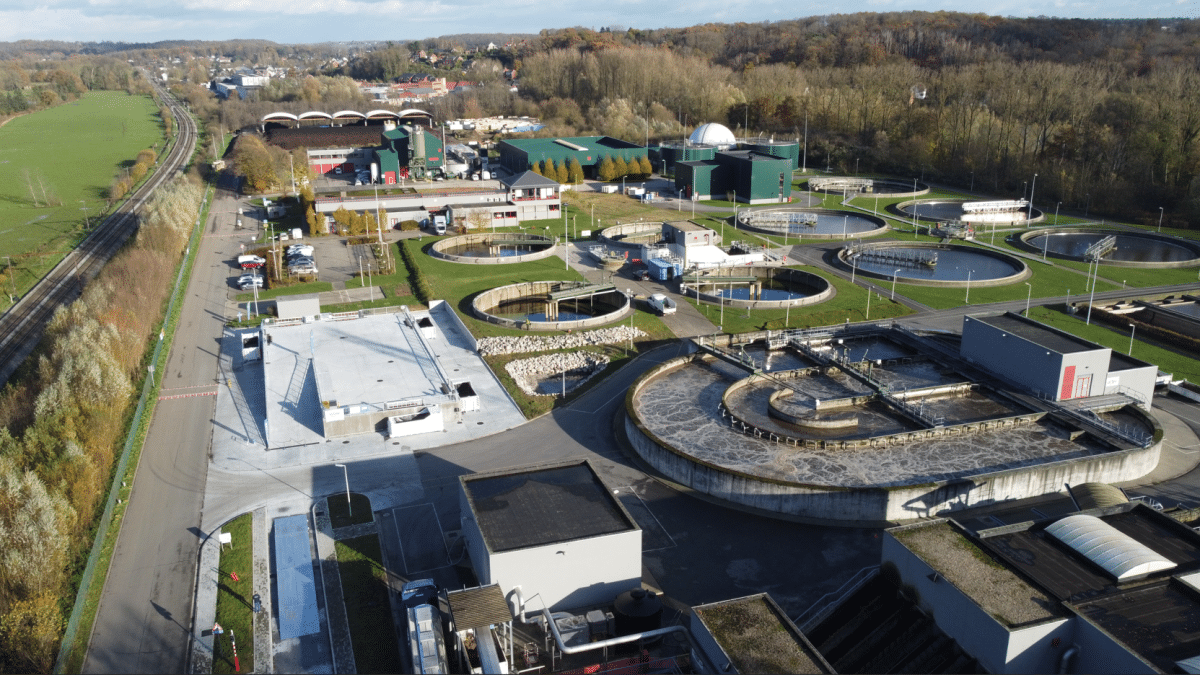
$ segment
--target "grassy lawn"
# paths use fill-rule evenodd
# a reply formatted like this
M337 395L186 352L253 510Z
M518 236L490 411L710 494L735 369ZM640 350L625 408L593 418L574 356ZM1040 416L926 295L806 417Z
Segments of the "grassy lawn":
M350 493L349 509L344 493L330 496L327 499L331 524L334 529L373 521L373 515L369 498L364 495L356 493Z
M253 547L251 514L245 514L236 518L223 527L222 531L232 535L232 547L225 547L221 553L216 616L216 620L226 632L218 637L219 645L213 667L213 673L235 673L233 656L230 644L230 634L241 639L238 654L242 672L253 672L254 655L252 598L253 594ZM229 576L235 572L240 580L236 582Z
M811 306L789 309L749 310L725 306L723 314L719 306L696 302L693 296L686 299L716 325L720 325L724 333L739 333L763 330L778 330L786 328L804 328L840 324L849 320L855 322L901 317L913 313L908 308L876 293L870 300L870 315L866 315L868 290L829 274L806 267L806 270L828 280L836 288L836 295L827 301Z
M394 631L379 540L375 534L336 542L336 552L357 670L360 673L392 673L401 672L400 656Z
M1089 326L1086 322L1086 308L1078 315L1069 315L1058 308L1044 307L1031 309L1030 318L1110 348L1123 354L1129 351L1130 342L1128 333L1120 332L1094 321ZM1193 382L1200 382L1200 360L1176 352L1135 338L1132 353L1133 357L1155 364L1162 370L1173 374L1176 379L1185 378Z
M109 90L85 93L79 100L13 119L0 129L0 256L60 252L72 247L83 232L86 218L91 220L103 214L109 185L121 166L131 164L139 151L163 143L162 123L152 99ZM56 206L34 206L24 175L27 170L42 204L39 174L48 194L57 195ZM18 277L18 288L24 289L31 280L23 274ZM23 260L17 266L23 273L27 267ZM41 266L31 264L31 273Z

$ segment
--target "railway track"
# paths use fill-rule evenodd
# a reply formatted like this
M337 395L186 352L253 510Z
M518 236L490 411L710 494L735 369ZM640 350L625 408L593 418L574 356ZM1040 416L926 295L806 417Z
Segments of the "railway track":
M158 169L124 204L101 222L15 305L0 318L0 386L7 382L27 356L33 351L57 308L78 298L85 283L94 277L137 229L138 215L143 205L158 187L183 171L193 153L197 139L197 129L195 121L179 102L157 83L149 79L174 117L178 132L174 143L165 157L160 158Z

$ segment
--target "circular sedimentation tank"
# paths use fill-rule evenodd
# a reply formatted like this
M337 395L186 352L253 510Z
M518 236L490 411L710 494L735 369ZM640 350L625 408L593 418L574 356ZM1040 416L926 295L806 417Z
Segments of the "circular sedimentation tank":
M823 176L808 178L808 190L835 194L846 193L859 196L863 194L893 197L919 196L928 194L931 188L926 184L910 180L879 178L868 178L849 176Z
M838 253L838 261L854 273L887 280L897 279L909 283L938 286L965 286L968 282L974 286L997 286L1022 281L1032 274L1027 266L1021 259L997 251L965 246L935 243L903 242L880 242L843 247Z
M815 274L792 268L764 266L718 268L686 275L681 279L680 294L713 305L753 309L770 309L809 305L823 302L835 294L834 288L827 280Z
M834 522L876 523L929 517L979 505L1040 495L1046 483L1039 478L1052 464L1057 484L1086 481L1101 475L1109 482L1134 479L1151 471L1157 463L1161 445L1120 443L1093 430L1082 432L1070 418L1049 415L1000 390L985 386L921 350L919 339L894 340L895 329L874 334L850 333L806 337L804 333L756 335L759 345L733 344L731 335L706 340L705 347L725 354L721 359L704 352L672 359L648 371L628 390L624 425L628 440L641 458L670 479L720 499L773 512ZM1157 423L1134 405L1099 415L1107 422L1138 427L1152 435ZM788 346L767 351L761 343Z
M590 328L614 322L626 316L633 309L629 296L610 286L594 285L576 281L536 281L503 286L479 293L471 302L472 313L481 320L508 327L547 331Z
M846 239L868 237L884 233L889 229L885 221L875 216L825 209L770 208L747 210L739 213L737 219L739 227L774 235L795 237L803 239Z
M603 244L616 247L631 248L638 248L643 245L659 242L662 238L662 221L638 221L629 223L612 225L601 230L598 235L598 240Z
M922 222L954 222L961 221L980 226L1039 222L1044 219L1044 213L1036 208L1030 209L1027 204L1021 207L1017 201L1012 201L1013 208L983 213L969 214L964 209L964 204L983 203L978 200L952 199L923 199L897 203L894 207L895 212L907 218L915 218Z
M1184 267L1200 265L1200 244L1188 240L1146 232L1134 232L1084 228L1055 228L1022 233L1014 243L1028 251L1062 259L1081 261L1093 259L1088 250L1098 246L1100 264L1119 266L1161 268ZM1111 236L1111 242L1104 243Z
M462 264L502 264L526 262L540 259L554 255L556 245L553 239L545 236L519 233L478 233L461 235L436 241L430 247L430 254L434 257Z

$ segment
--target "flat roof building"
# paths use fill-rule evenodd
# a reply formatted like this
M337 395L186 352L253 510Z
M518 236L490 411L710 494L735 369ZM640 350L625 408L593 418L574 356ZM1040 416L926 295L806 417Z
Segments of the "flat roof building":
M1058 401L1122 394L1148 409L1153 396L1158 367L1011 312L995 315L972 315L964 317L961 348L961 356L1015 383L1026 387L1035 395Z
M537 593L550 609L581 607L589 604L611 603L620 592L641 586L641 529L585 459L559 464L460 477L460 501L464 535L480 584L499 584L507 597L517 588L525 600Z
M767 593L753 595L693 607L690 630L698 645L718 672L745 673L831 673L836 672Z
M1191 672L1200 658L1200 536L1186 525L1143 505L1127 503L1033 523L1027 522L973 533L947 520L888 529L883 548L883 565L895 567L901 583L909 585L922 608L990 673L1051 672L1128 673L1139 672Z
M626 161L647 156L647 148L636 144L605 136L589 136L585 137L522 139L506 139L497 143L496 148L499 154L499 163L511 172L517 173L529 170L537 163L550 159L557 166L572 159L578 161L586 175L595 178L598 166L607 157L615 160L618 156Z
M717 152L712 160L680 161L675 163L675 189L686 197L699 200L726 199L731 192L737 201L750 204L776 203L789 201L791 194L791 178L793 167L790 159L751 150L730 150Z

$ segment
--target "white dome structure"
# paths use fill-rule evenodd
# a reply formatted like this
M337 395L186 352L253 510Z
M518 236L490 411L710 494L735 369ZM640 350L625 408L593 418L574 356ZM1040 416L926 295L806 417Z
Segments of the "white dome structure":
M698 127L689 137L689 142L695 144L701 144L714 146L722 149L726 149L736 145L736 139L732 131L722 124L716 123L707 123Z

